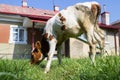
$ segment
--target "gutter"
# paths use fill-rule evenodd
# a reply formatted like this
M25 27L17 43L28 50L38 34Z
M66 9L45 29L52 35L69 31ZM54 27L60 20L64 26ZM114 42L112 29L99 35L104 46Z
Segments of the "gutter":
M39 15L33 15L23 14L17 13L5 12L0 12L0 14L15 15L19 15L23 17L33 18L34 19L41 20L41 19L45 21L46 21L52 17L52 16L43 15L37 16Z

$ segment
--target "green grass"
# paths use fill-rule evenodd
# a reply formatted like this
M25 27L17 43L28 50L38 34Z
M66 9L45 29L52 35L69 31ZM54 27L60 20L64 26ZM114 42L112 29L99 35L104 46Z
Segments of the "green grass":
M46 61L43 62L39 65L31 65L29 64L29 60L0 60L0 80L120 80L120 57L118 56L113 56L115 57L110 56L103 59L102 59L99 57L96 58L96 66L93 66L91 63L89 58L83 59L73 59L63 58L62 63L61 65L58 65L58 61L56 60L55 59L52 63L50 72L46 74L44 74L44 70L46 63Z

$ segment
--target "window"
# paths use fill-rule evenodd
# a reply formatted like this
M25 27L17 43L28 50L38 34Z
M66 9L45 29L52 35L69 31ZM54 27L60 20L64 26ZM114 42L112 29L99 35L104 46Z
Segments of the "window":
M9 43L23 44L27 44L27 33L26 28L24 28L20 26L15 25L11 25L10 28L10 38Z

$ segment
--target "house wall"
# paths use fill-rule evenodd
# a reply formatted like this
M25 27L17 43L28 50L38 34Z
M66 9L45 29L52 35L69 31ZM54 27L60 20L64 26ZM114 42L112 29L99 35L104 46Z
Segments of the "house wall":
M117 31L116 36L116 40L117 52L116 54L119 55L119 36Z
M84 43L83 42L79 40L74 38L70 38L67 43L69 43L65 46L69 45L66 50L67 50L67 51L66 55L71 58L82 58L89 57L89 48L88 44Z
M28 41L27 39L28 44L11 44L9 43L10 29L10 24L0 24L0 37L1 35L0 42L0 58L16 59L17 58L30 58L31 51L32 47L31 48L32 40L32 30L33 32L32 28L28 28L27 30L28 36L27 34L28 39ZM71 38L69 39L67 45L66 43L62 45L62 51L63 55L65 52L65 56L72 58L79 58L88 57L89 47L86 43L84 43L79 40L73 39L75 38ZM118 56L119 52L119 45L118 32L117 34L116 31L112 30L104 30L107 31L106 36L107 34L106 39L106 44L105 48L107 51L109 55L113 55L117 54ZM42 30L38 29L34 29L35 33L34 38L35 38L35 42L39 40L41 40ZM117 49L117 53L115 53L115 41L114 34L116 33L116 40Z
M119 38L119 33L117 33L117 55L120 55L120 47L119 45L120 43L119 44L120 39L119 41L120 36ZM116 26L120 27L120 21L118 19L117 21L113 22L112 26ZM118 30L120 29L116 29ZM120 31L118 31L118 32L119 32Z
M119 53L119 41L117 40L119 40L118 36L118 32L117 32L113 30L106 30L107 32L107 34L105 38L105 48L107 51L109 56L110 55L118 55ZM115 49L115 33L116 35L116 43L117 53L114 52L116 52Z
M0 24L0 35L1 39L0 37L0 43L8 43L9 41L10 29L9 25L10 26L9 24Z
M30 45L22 44L14 44L4 43L0 43L0 58L5 59L13 59L26 58L30 58L31 48L31 46Z
M10 29L10 24L0 24L0 38L1 36L0 41L0 58L14 59L18 58L16 59L21 58L26 58L30 57L31 51L32 48L30 44L15 44L9 43Z

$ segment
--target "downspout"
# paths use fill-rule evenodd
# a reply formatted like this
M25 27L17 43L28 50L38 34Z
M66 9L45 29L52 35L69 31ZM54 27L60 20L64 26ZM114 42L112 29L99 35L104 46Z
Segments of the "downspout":
M119 42L119 56L120 54L120 29L118 30Z
M116 39L116 35L117 33L115 31L114 35L114 39L115 51L115 55L117 55L117 46Z
M35 24L35 22L33 22L32 29L32 51L34 48L34 43L35 39L34 41L35 32L34 28Z

